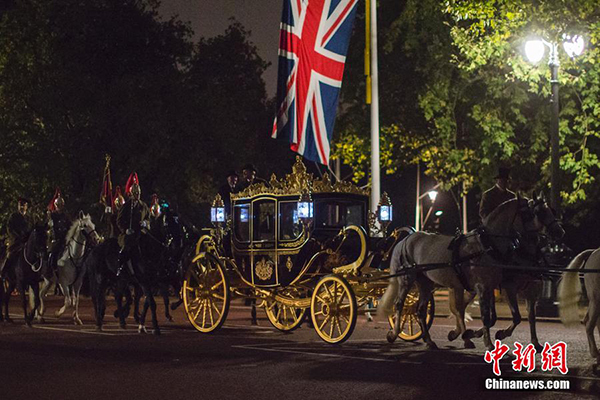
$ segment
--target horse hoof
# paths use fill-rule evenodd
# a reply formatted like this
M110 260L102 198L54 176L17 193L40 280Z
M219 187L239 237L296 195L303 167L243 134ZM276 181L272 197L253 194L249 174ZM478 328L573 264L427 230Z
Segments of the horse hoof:
M537 343L534 343L534 347L538 353L541 353L543 351L543 347L539 342L535 342Z
M502 340L506 338L508 336L504 330L500 330L496 332L495 337L496 340Z
M32 328L32 324L31 321L26 321L26 325L28 328Z
M483 329L481 329L476 331L475 331L473 335L474 338L481 338L483 335Z
M45 322L46 322L44 318L38 318L38 322L41 324L45 324Z
M170 316L166 316L167 321L170 322L174 322L174 321L172 317L173 316L168 315Z
M146 334L147 332L147 330L145 326L143 325L139 325L138 328L138 333L142 334Z
M475 332L471 329L467 329L462 335L462 339L465 340L469 340L475 337Z
M454 341L459 335L457 331L453 330L448 333L448 340L450 341Z
M430 343L426 343L426 346L428 350L439 350L438 346L433 342L428 342Z
M159 328L156 328L152 330L152 334L155 336L160 336L161 334L161 332Z
M124 324L120 324L119 327L121 330L126 330L126 324L122 323Z
M392 330L391 330L387 332L386 338L389 343L394 343L397 337Z
M113 314L114 318L119 318L119 314L118 311L115 311Z
M476 348L475 344L471 341L470 340L466 340L464 343L465 349L474 349Z
M102 326L96 326L95 329L96 332L101 332L103 331Z

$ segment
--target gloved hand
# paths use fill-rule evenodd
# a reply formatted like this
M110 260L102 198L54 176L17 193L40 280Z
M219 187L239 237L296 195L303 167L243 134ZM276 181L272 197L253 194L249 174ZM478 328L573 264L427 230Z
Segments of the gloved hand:
M132 235L134 233L133 229L129 228L126 230L126 235Z
M148 223L146 220L142 220L140 223L140 225L142 228L147 229L149 224Z

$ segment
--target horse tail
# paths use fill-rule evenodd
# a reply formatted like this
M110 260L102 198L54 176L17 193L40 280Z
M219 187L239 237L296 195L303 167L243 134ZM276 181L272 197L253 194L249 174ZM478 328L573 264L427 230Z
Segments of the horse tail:
M570 326L580 323L578 304L579 296L581 292L581 287L578 273L572 272L565 273L558 287L558 293L560 317L563 324ZM595 250L585 250L574 258L567 267L567 270L580 270L582 267L590 256Z
M387 317L393 314L394 305L395 301L398 296L399 284L398 277L391 278L387 287L384 294L380 300L378 304L377 311L377 315L383 317Z

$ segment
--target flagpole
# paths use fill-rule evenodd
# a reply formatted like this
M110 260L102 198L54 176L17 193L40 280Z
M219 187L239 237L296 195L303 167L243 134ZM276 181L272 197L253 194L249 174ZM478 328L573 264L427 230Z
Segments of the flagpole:
M370 68L371 86L371 200L371 211L376 212L380 199L380 154L379 131L379 107L378 84L378 59L377 36L377 0L370 0L370 33L369 38L371 62Z

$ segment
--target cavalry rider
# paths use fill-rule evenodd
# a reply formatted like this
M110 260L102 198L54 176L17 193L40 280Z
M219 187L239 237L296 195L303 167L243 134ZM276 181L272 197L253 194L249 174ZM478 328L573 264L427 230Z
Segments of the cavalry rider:
M501 204L516 197L516 194L508 189L508 185L510 178L510 168L500 167L498 173L494 178L496 182L494 186L483 193L480 204L479 214L482 221L490 214Z
M230 170L226 176L226 183L220 187L218 192L224 202L226 215L230 215L231 211L231 194L238 192L238 181L239 177L235 170Z
M6 257L0 265L0 273L2 272L5 266L13 262L15 257L25 244L33 228L33 221L31 217L28 213L28 209L30 201L24 197L20 197L17 202L18 208L16 212L12 213L7 222L7 231L8 237Z
M105 207L105 213L104 218L106 219L106 223L108 232L108 238L119 238L120 230L117 224L117 218L119 213L122 209L125 204L125 199L122 194L120 186L117 186L114 197L112 199L112 207Z
M50 266L54 271L57 267L57 263L63 251L66 244L66 236L71 226L71 221L65 210L65 202L58 187L56 189L54 196L48 205L48 225L50 229L51 236L50 253L49 260Z
M119 268L116 275L119 275L128 261L131 261L132 265L131 274L136 269L140 254L136 251L143 228L148 229L149 210L147 205L141 199L141 190L137 173L133 172L130 176L125 188L125 194L129 197L117 215L117 225L120 231L119 242L121 246L121 251L119 255Z

